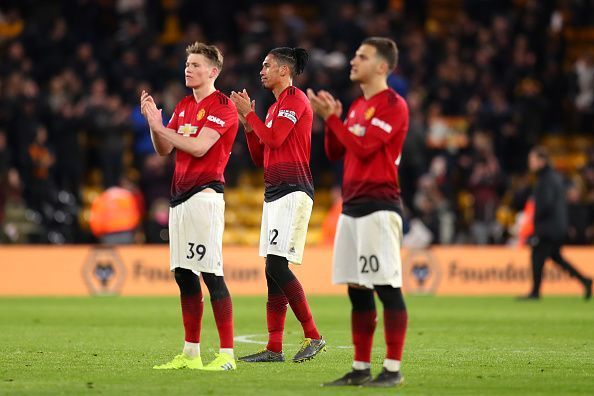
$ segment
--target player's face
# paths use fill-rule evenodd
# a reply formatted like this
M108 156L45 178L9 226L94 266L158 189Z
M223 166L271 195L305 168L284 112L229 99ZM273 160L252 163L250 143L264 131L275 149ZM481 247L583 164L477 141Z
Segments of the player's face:
M262 64L262 68L260 72L261 80L263 86L268 89L272 89L280 82L281 76L281 66L277 61L275 57L269 54L267 55Z
M216 75L216 69L202 54L190 54L187 59L185 67L185 83L188 88L197 88L210 81L211 78Z
M377 56L377 49L374 47L369 45L363 44L357 50L350 63L351 65L350 80L354 82L364 83L367 82L380 72L380 67L382 62L381 58Z

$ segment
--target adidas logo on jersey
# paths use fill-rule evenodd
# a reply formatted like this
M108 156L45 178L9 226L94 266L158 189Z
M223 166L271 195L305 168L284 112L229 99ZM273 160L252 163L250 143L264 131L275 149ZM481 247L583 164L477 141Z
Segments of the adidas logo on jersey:
M185 111L182 111L179 115L179 117L184 117L185 113Z
M223 127L225 126L225 122L219 118L212 115L209 115L207 118L207 120L214 123L219 125Z
M392 126L384 121L374 117L371 121L371 125L376 126L381 129L385 132L387 133L391 133L392 129Z

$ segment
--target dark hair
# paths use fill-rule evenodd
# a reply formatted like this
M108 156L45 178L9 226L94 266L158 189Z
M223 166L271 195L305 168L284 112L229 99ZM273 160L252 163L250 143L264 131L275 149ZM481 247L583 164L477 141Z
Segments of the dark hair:
M549 164L550 160L550 156L548 150L543 146L536 146L531 149L531 152L535 154L535 155L546 163Z
M209 45L202 43L198 42L194 42L186 47L186 53L189 57L190 54L198 54L202 55L214 66L221 72L223 65L223 55L217 47L213 45Z
M396 43L392 40L388 38L382 37L369 37L362 42L362 45L368 45L372 46L377 49L377 54L387 62L390 72L395 69L398 63L398 49Z
M269 54L274 56L279 64L284 64L289 66L291 70L291 76L294 77L302 73L308 61L309 56L306 50L302 48L279 47L271 50Z

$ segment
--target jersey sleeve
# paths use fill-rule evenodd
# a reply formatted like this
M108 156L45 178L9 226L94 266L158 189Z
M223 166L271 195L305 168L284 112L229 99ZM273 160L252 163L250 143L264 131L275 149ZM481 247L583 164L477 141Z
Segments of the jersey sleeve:
M325 150L326 154L329 160L334 161L340 160L344 157L345 151L345 147L338 139L330 128L326 125L325 130L324 142Z
M167 128L177 131L178 127L178 118L180 110L180 102L176 105L173 113L168 123L167 124Z
M295 128L296 124L307 108L308 104L294 95L289 95L280 103L279 108L270 128L263 123L253 111L246 116L246 119L256 134L264 144L274 149L279 147L285 141L287 137Z
M351 133L347 127L334 115L330 116L326 121L326 125L329 127L346 149L350 151L359 158L365 158L372 154L395 138L404 139L404 134L400 132L408 124L408 115L406 107L400 104L389 106L382 106L366 125L364 134Z
M221 135L225 134L233 125L237 124L238 116L235 107L230 100L226 103L213 105L209 111L204 127L210 128L216 131Z

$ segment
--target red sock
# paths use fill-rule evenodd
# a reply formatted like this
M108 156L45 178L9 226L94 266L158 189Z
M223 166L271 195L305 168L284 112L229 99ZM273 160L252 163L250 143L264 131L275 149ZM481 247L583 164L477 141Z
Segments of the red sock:
M220 341L220 348L233 348L233 323L232 304L231 297L230 296L216 300L212 300L211 303L217 328L218 330Z
M302 287L297 278L295 278L282 286L283 291L288 300L291 307L296 317L300 321L304 331L305 338L320 339L321 337L316 327Z
M385 339L387 348L386 359L401 360L405 338L405 334L406 332L408 319L406 310L396 310L384 309L384 325Z
M185 333L185 342L200 343L201 324L203 312L203 297L201 291L198 294L189 296L180 296L183 322Z
M371 353L374 333L377 321L377 315L375 310L371 311L352 311L351 318L351 324L352 336L354 347L354 360L362 362L371 362Z
M266 306L267 322L269 337L268 343L266 348L271 351L276 352L282 352L282 347L284 326L286 315L288 301L286 296L283 294L269 294Z

